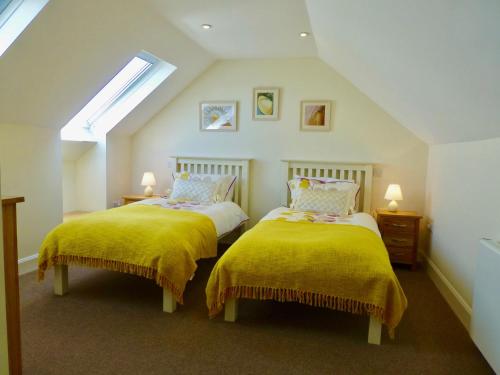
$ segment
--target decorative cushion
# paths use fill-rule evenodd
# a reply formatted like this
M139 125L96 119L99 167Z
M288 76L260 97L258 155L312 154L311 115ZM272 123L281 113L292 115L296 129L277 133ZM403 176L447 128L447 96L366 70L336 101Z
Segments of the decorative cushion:
M174 180L174 184L177 179L188 181L199 181L212 182L216 184L216 190L213 202L233 201L233 198L235 185L237 177L236 176L224 175L197 174L193 174L189 172L181 172L179 173L174 173L173 176Z
M350 201L352 192L349 190L318 190L302 189L297 195L294 209L299 210L333 214L340 216L347 216L349 211Z
M355 213L356 201L357 195L359 191L359 186L353 180L345 180L333 178L324 178L320 177L316 178L296 176L293 180L288 181L288 187L290 191L292 200L290 207L294 209L296 200L300 191L304 189L313 190L345 190L351 192L349 210L351 213Z
M184 201L194 201L207 204L215 202L215 200L217 185L216 183L211 181L193 180L187 180L179 178L174 181L172 193L170 198L172 199Z

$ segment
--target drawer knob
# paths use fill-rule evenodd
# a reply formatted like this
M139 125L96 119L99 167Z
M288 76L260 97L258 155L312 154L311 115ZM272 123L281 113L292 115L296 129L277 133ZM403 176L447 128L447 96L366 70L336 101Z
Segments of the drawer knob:
M404 228L408 226L405 224L401 224L393 223L392 226L400 228Z
M394 242L400 243L407 242L407 240L403 239L392 238L391 241Z

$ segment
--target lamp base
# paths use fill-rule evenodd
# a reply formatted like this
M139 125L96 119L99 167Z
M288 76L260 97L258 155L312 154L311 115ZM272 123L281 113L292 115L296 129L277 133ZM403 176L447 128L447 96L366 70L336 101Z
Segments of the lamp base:
M398 205L396 201L394 200L392 200L388 205L387 210L392 212L396 212L398 209Z
M144 195L147 197L151 197L153 194L153 189L152 187L148 185L145 189L144 191Z

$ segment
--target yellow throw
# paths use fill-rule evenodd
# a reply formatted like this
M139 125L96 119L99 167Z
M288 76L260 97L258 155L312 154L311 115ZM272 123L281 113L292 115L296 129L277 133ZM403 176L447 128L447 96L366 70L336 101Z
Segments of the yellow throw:
M291 301L353 313L373 316L388 326L391 338L407 306L407 300L389 261L387 251L380 237L367 228L353 225L275 221L261 221L237 240L218 261L211 274L206 290L209 314L212 318L221 311L227 298L245 298L265 300Z
M193 275L197 267L196 261L201 258L213 257L217 255L217 237L215 227L210 218L200 213L161 208L157 206L129 205L113 209L92 213L62 224L49 233L42 244L39 254L38 265L38 280L43 280L45 271L51 266L61 264L72 264L100 268L133 274L155 280L157 284L172 291L179 304L183 302L182 296L187 282Z

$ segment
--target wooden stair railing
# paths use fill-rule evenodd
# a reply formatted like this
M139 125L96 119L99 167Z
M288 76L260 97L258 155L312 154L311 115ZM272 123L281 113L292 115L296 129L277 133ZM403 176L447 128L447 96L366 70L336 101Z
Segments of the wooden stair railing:
M7 325L8 349L9 367L11 375L20 375L22 371L21 342L20 313L19 283L18 268L17 233L17 217L16 204L24 202L24 197L8 197L2 198L3 228L4 262L5 278L6 309Z

